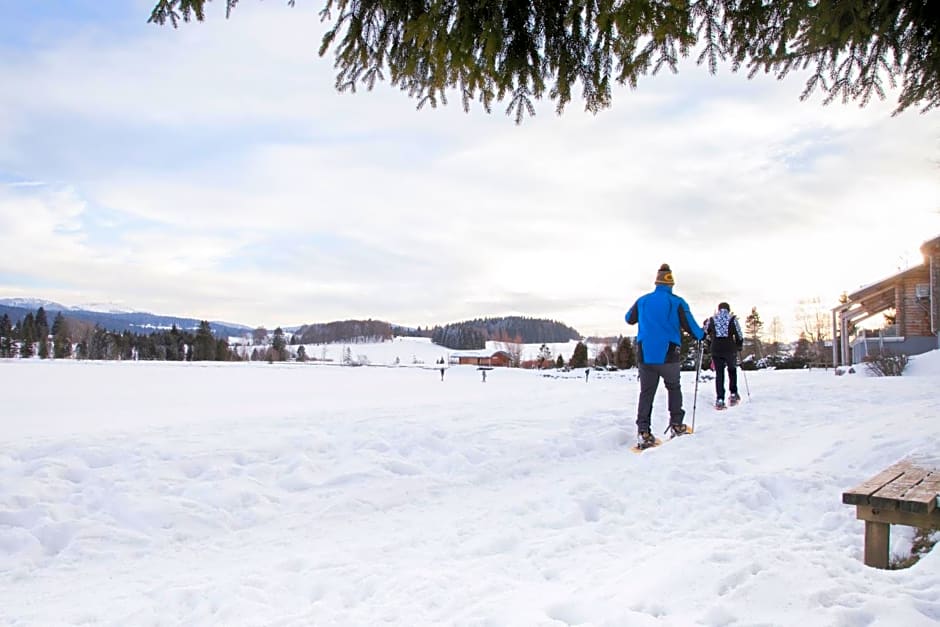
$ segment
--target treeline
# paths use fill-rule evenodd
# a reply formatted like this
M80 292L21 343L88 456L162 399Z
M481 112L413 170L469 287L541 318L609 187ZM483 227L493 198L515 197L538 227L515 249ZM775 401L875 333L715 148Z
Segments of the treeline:
M327 323L321 323L305 325L299 328L292 337L291 344L321 344L342 342L359 343L377 342L391 340L394 335L393 327L390 323L372 320L347 320Z
M161 330L145 335L124 331L119 333L106 330L96 325L88 338L80 341L75 346L75 357L79 359L100 360L112 360L127 359L169 361L235 361L239 359L238 355L231 350L226 340L214 337L207 321L202 321L195 333L178 329L174 326L169 330Z
M195 332L181 330L174 326L168 330L160 330L147 334L139 334L128 331L116 332L78 320L67 318L58 311L50 327L44 307L40 307L35 313L28 314L14 324L6 313L0 319L0 358L29 357L64 359L71 358L95 360L114 360L127 359L181 361L224 361L239 360L238 354L231 350L226 340L214 337L208 321L202 321Z
M483 349L487 340L517 343L558 343L580 339L580 334L574 329L557 321L517 316L477 319L433 327L430 336L434 343L455 350Z
M587 368L592 367L613 370L626 370L636 366L636 343L630 338L621 336L617 338L609 338L610 342L603 345L592 358L589 354L588 347L584 342L579 342L575 345L570 357L566 360L564 355L553 355L551 349L543 343L536 360L522 363L523 368Z

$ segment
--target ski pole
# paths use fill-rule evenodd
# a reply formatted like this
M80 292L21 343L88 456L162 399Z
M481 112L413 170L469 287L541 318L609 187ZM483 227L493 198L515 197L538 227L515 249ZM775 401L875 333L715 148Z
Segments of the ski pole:
M743 376L748 397L749 402L751 397L745 369L743 367L743 361L739 360L739 368Z
M691 427L692 432L694 433L695 420L697 404L697 393L704 350L703 343L699 340L699 356L697 361L697 365L695 377L692 418Z

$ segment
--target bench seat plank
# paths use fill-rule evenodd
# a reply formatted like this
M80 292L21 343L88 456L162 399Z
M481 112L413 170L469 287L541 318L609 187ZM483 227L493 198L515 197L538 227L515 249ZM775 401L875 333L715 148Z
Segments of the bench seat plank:
M899 477L903 475L908 463L904 462L899 462L886 469L852 489L843 493L843 503L853 505L865 505L869 504L869 498L876 492Z
M940 493L940 472L932 472L904 495L904 500L899 508L903 511L928 514L937 509L937 500Z
M909 466L902 475L873 494L868 502L873 506L888 509L899 509L908 492L927 478L932 472L928 469L913 466Z

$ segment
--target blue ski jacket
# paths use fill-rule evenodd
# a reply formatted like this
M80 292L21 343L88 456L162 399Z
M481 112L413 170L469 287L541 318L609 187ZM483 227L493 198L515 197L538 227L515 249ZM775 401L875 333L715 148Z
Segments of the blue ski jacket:
M625 315L625 319L628 324L639 324L637 339L639 362L646 364L661 364L679 361L681 341L681 331L685 330L697 340L703 340L704 332L695 321L688 305L684 299L672 293L672 287L668 285L657 285L654 291L640 297Z

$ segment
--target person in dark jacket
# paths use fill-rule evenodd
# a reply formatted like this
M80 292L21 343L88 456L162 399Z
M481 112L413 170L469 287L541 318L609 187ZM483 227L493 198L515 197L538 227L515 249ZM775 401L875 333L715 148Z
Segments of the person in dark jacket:
M637 355L640 384L640 390L637 413L638 447L645 448L654 445L655 439L651 432L651 416L654 397L661 377L668 392L669 429L674 437L689 432L683 422L684 414L680 378L680 357L681 335L683 329L697 340L702 340L704 332L697 324L685 300L673 293L674 277L668 264L663 264L657 273L654 291L640 297L625 315L627 324L639 324L637 339Z
M735 405L741 400L738 393L736 365L738 352L743 348L743 336L738 318L730 312L730 305L726 302L721 302L715 315L707 319L703 325L711 351L715 372L716 397L715 408L720 409L725 409L725 369L727 369L730 395L728 400L731 405Z

